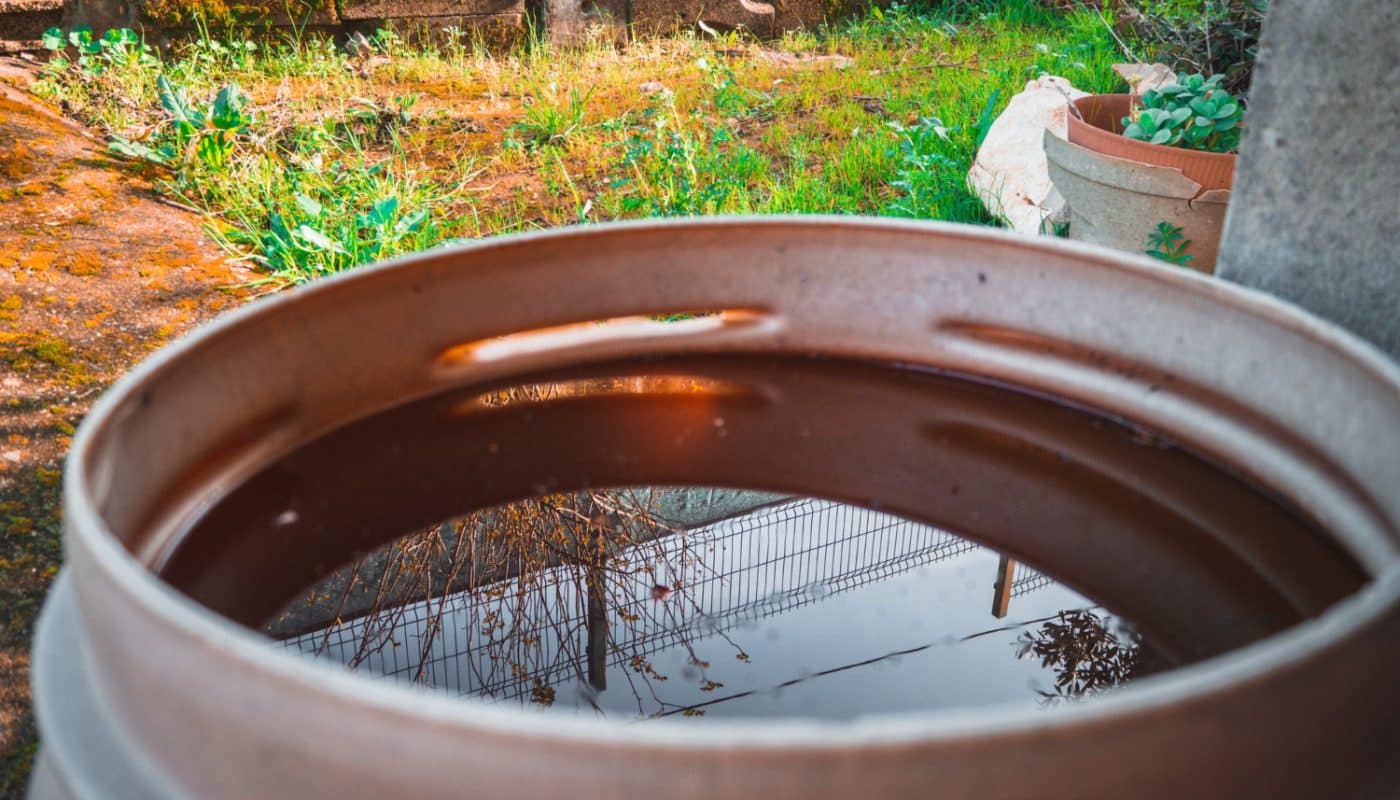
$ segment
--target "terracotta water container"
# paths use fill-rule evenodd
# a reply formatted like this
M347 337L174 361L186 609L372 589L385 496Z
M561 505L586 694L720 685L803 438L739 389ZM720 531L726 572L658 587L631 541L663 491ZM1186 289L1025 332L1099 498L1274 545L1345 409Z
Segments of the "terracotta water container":
M635 798L1100 798L1393 797L1400 788L1400 445L1400 370L1346 332L1269 297L1140 258L1084 245L961 226L847 218L762 218L591 226L476 242L361 269L239 309L158 353L108 391L77 433L64 478L67 563L41 618L33 662L35 707L44 742L29 797L62 798L630 797ZM1259 589L1303 620L1248 644L1070 708L912 712L839 722L791 720L629 722L545 714L373 681L283 652L234 617L271 585L296 586L295 566L376 543L353 538L414 515L422 504L498 502L540 491L649 482L807 492L976 529L986 542L1094 594L1204 603L1191 617L1204 637L1224 625L1224 608L1249 609ZM1109 443L1029 419L1007 428L979 404L922 403L921 395L827 380L824 393L766 381L763 365L783 360L963 383L1132 432ZM731 377L681 403L665 395L568 398L525 414L490 416L448 401L494 385L611 369L700 371L722 362ZM359 463L390 487L321 485L314 474L266 485L302 505L300 521L345 513L363 526L298 527L298 513L283 512L244 529L209 522L256 507L236 501L288 458L335 439L349 449L316 462L351 477ZM1132 458L1170 446L1308 521L1298 537L1257 528L1206 481L1164 495ZM429 469L355 461L355 431L388 409L413 407L464 438ZM1132 509L1172 508L1164 535L1136 530ZM1124 488L1120 503L1072 491L1104 480ZM1189 517L1210 539L1177 538ZM405 432L403 446L435 447L433 438ZM678 324L652 317L694 314Z

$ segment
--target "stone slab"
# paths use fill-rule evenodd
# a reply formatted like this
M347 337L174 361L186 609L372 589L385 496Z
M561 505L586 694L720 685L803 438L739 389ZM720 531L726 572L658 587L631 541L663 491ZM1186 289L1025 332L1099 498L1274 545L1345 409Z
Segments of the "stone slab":
M1218 275L1274 294L1347 327L1400 359L1400 160L1393 151L1394 132L1400 129L1400 6L1396 0L1351 0L1342 14L1334 4L1302 0L1272 0L1265 23L1235 183L1235 192L1223 235Z
M403 40L412 46L441 45L449 41L449 30L459 30L469 39L478 38L489 47L498 48L517 43L524 35L526 20L524 12L426 17L379 18L346 20L346 31L358 30L368 36L376 28L385 28L393 31Z
M490 15L506 13L525 13L524 0L345 0L340 7L341 17L346 20L431 18L440 17Z
M195 29L197 15L213 28L242 25L273 28L294 26L340 33L369 30L384 24L409 32L415 39L436 38L439 29L450 27L485 32L487 44L514 43L522 37L529 11L541 16L550 38L558 42L592 41L602 37L620 44L633 37L661 34L702 26L717 30L744 29L768 38L789 30L809 28L867 9L867 0L653 0L532 0L528 10L525 0L64 0L64 27L87 24L99 30L111 27L142 27L159 42ZM56 2L60 0L8 0L12 2Z
M208 24L215 27L231 24L272 27L307 26L316 27L336 25L339 19L334 0L134 0L138 15L143 24L161 29L192 27L199 16Z
M63 0L0 0L0 53L34 48L46 29L60 25L63 11Z
M769 3L756 0L632 0L630 22L635 35L647 36L694 28L701 22L715 30L744 29L762 37L776 37L785 31L816 28L828 20L836 20L868 7L868 3L859 3L852 0L779 0ZM770 5L773 13L762 13L752 9Z

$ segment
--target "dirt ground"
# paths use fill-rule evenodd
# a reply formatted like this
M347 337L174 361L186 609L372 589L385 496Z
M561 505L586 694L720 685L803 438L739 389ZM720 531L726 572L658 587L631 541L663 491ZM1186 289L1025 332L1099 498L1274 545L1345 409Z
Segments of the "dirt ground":
M46 591L61 564L60 480L62 463L76 426L103 389L151 351L222 310L238 304L251 273L229 261L203 233L201 218L160 201L142 167L109 158L101 142L22 91L32 75L24 61L0 59L0 798L20 797L37 743L29 701L29 650L34 624Z

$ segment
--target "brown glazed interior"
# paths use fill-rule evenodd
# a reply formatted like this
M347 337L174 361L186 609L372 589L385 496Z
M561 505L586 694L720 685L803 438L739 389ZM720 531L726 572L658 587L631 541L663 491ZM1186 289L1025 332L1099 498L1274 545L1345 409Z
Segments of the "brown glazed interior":
M709 387L689 392L586 393L517 406L485 407L472 401L486 386L447 391L352 423L268 466L201 515L162 561L161 576L203 604L253 627L337 566L402 534L469 511L543 493L626 485L721 485L831 497L927 521L1025 560L1132 619L1175 662L1193 662L1247 644L1317 614L1358 588L1367 577L1353 559L1262 492L1182 450L1124 425L1002 388L901 368L837 360L693 357L608 363L528 378L532 383L664 375Z

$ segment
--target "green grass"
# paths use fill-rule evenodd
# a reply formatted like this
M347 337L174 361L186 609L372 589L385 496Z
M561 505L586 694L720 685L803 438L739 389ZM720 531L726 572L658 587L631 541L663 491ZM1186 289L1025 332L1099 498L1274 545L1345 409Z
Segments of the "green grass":
M49 72L37 89L113 137L125 153L159 152L162 191L209 214L213 232L230 250L262 266L272 285L291 284L448 240L537 228L626 218L741 213L849 213L994 223L965 187L965 175L987 125L1026 81L1046 72L1062 75L1088 91L1110 91L1119 85L1109 66L1120 58L1105 24L1091 14L1054 11L1031 0L986 1L923 9L898 4L857 19L761 44L734 36L641 41L619 52L609 44L561 51L537 40L497 55L459 36L435 49L409 49L390 37L376 39L374 57L356 60L322 38L298 37L253 43L241 36L202 37L156 63L129 55L97 71L74 62ZM160 77L212 119L219 90L236 83L246 100L226 127L181 127L162 98Z

